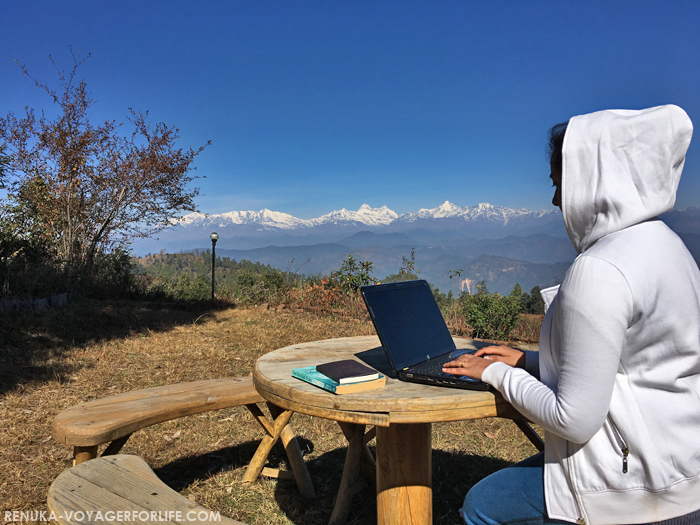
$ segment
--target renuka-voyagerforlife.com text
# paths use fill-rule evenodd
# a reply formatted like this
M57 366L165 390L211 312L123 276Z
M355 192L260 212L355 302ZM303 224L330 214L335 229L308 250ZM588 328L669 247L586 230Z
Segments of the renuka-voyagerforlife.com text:
M121 510L117 511L71 511L58 515L54 512L42 511L4 511L4 522L32 522L53 520L85 522L113 521L124 522L138 522L193 521L204 521L221 522L220 511L193 510L185 512L179 510L175 511L155 511L137 510L129 511Z

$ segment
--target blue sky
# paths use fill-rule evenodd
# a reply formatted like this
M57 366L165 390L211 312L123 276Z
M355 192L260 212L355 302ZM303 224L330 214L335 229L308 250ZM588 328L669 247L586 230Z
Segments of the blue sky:
M96 100L92 118L125 121L128 107L150 112L151 119L181 128L180 146L198 147L210 139L213 143L197 159L200 210L207 213L266 208L309 219L342 207L357 209L363 202L375 207L386 205L399 213L437 206L446 200L462 206L486 202L509 207L550 208L551 193L544 147L547 128L574 115L609 108L637 109L667 103L679 104L700 124L700 2L694 1L367 1L47 1L20 0L3 3L3 30L0 34L0 113L21 112L24 105L51 110L50 99L22 75L14 60L26 65L37 79L57 85L49 54L66 70L72 65L68 46L93 53L80 70ZM700 206L700 136L689 149L676 207Z

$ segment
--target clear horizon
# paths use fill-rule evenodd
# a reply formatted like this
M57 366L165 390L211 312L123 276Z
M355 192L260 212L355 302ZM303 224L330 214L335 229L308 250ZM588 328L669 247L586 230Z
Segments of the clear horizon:
M93 54L78 70L95 99L93 122L111 119L126 123L127 108L150 112L151 119L181 128L178 146L195 148L212 141L195 162L202 194L196 201L201 212L210 214L267 209L308 220L342 208L355 211L364 203L376 209L385 205L398 214L437 207L447 200L462 207L484 202L509 208L552 209L544 140L550 126L578 114L613 108L639 109L671 102L684 108L694 121L700 121L700 1L563 2L542 0L523 3L505 1L371 2L165 2L47 2L31 0L4 5L6 27L0 38L0 112L21 114L25 105L52 114L51 99L22 74L14 60L26 66L34 77L55 87L58 83L48 55L65 71L73 66L68 46ZM700 145L690 146L676 204L677 210L700 204Z

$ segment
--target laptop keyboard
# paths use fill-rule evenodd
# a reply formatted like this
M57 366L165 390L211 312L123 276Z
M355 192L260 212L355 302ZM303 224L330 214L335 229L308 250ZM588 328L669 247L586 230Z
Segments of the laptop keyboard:
M416 368L411 371L414 373L419 373L427 375L450 375L452 374L447 374L442 371L442 368L445 363L455 360L455 359L460 356L454 357L449 356L442 359L419 368ZM468 354L472 354L476 352L476 350L465 349L460 355Z

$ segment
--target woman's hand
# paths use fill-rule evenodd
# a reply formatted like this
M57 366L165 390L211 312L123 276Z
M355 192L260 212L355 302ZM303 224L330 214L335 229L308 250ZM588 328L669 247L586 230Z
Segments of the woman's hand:
M444 364L442 371L446 373L461 376L466 376L477 379L481 379L482 373L491 363L487 359L468 354L463 354L453 361Z
M525 355L522 351L512 348L504 346L489 346L479 350L473 355L465 354L450 362L446 363L443 367L443 372L455 375L465 375L473 378L480 379L484 370L491 364L490 361L500 361L513 367L524 368L525 362Z
M513 348L505 346L487 346L477 351L474 355L489 360L500 361L513 367L521 368L525 368L525 354L523 351Z

